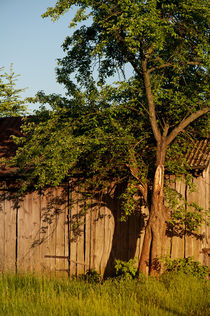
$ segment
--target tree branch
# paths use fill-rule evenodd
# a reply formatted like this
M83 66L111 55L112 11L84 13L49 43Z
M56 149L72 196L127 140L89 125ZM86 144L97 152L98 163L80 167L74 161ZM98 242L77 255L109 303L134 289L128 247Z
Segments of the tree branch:
M163 137L166 137L170 126L168 125L170 124L165 123L163 131Z
M120 50L122 51L128 62L130 62L132 66L136 72L139 76L142 76L142 73L138 66L137 62L136 61L135 55L129 51L129 47L126 46L124 38L118 33L120 32L116 32L116 38L118 41Z
M139 179L139 174L138 165L136 159L135 154L133 150L130 150L130 156L131 162L125 165L129 168L129 169L132 175L138 182L137 188L141 193L146 204L147 204L148 192L147 184L142 182L140 178Z
M200 62L198 61L188 61L187 64L190 65L200 65Z
M170 63L166 63L161 65L160 65L149 69L148 72L149 74L154 71L158 69L169 67L173 66L174 65Z
M149 74L154 71L160 69L168 67L172 67L173 65L174 64L167 62L169 63L167 63L157 66L154 67L149 69L148 72ZM190 65L198 65L201 64L197 61L188 61L187 64Z
M153 51L153 46L150 46L146 53L144 55L146 59L149 59Z
M175 128L174 128L168 136L166 142L168 146L176 137L179 133L191 123L201 116L209 112L210 110L210 108L208 107L202 109L197 111L198 112L193 113L187 118L180 122L180 124Z
M147 70L147 60L143 60L142 63L142 67L143 71L144 81L147 99L148 103L149 111L149 115L150 121L154 136L157 142L160 142L161 138L161 134L159 128L157 124L156 113L155 109L155 105L153 96L151 86L149 74Z

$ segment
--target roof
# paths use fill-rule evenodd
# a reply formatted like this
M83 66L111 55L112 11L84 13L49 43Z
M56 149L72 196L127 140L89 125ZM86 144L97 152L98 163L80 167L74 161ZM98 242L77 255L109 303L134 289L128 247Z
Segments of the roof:
M192 149L189 152L186 157L187 162L192 169L203 169L207 168L210 158L210 152L209 143L209 139L205 138L207 139L203 139L195 141L195 142Z
M11 137L11 135L19 136L21 135L20 130L22 118L20 117L8 117L6 118L0 118L0 158L6 158L10 157L15 154L17 147L14 143ZM2 167L0 165L0 176L8 174L9 174L15 169Z
M20 129L23 119L24 118L18 117L8 117L6 118L0 118L0 158L4 157L7 158L15 154L16 146L12 140L11 135L20 136L21 134ZM199 169L202 170L207 168L210 158L209 139L205 138L200 140L195 141L193 147L186 156L187 162L191 168L195 170ZM9 175L15 169L8 168L4 168L0 166L0 176Z

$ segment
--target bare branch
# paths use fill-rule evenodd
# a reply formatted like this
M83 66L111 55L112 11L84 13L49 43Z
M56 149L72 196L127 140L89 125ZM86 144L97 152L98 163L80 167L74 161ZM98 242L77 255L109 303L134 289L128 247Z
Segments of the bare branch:
M182 131L191 123L201 116L209 112L210 110L210 108L208 107L206 107L202 109L197 111L198 112L193 113L187 118L181 121L179 125L171 131L171 132L167 138L166 142L168 146L174 139L175 139L178 134Z

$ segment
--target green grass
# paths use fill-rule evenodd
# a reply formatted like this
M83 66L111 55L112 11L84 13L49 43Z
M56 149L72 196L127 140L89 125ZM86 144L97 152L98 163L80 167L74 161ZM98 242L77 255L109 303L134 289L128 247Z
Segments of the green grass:
M202 316L210 314L208 307L209 297L209 285L208 281L203 281L181 274L171 274L165 276L160 280L143 277L139 280L108 280L100 284L91 284L84 281L57 279L53 279L28 275L24 276L16 275L0 275L0 315L17 316L29 316L33 315L40 316L88 315L107 315L111 316L120 315L126 316L145 315L151 316L178 315L200 315Z

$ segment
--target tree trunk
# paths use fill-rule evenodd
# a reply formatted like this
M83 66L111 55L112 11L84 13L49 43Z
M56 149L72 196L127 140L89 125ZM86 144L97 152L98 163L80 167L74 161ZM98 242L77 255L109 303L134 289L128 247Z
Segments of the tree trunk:
M157 275L160 271L161 265L160 267L159 259L163 254L164 248L165 242L164 244L166 228L167 210L164 204L164 191L163 193L164 185L164 165L165 161L166 147L164 141L158 145L157 152L157 164L153 182L152 195L151 200L151 204L149 208L150 212L148 222L146 227L144 239L141 256L139 268L140 272L144 272L142 273Z

